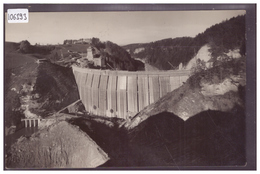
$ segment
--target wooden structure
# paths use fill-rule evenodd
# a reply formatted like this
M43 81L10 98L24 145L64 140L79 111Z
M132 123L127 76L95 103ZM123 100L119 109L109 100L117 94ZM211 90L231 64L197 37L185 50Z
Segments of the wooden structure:
M139 71L135 72L125 71L97 70L93 69L89 69L72 66L73 71L79 91L80 98L86 109L89 113L102 116L123 118L125 119L136 114L147 106L155 102L169 92L181 86L188 78L190 74L190 70L181 70L159 71Z

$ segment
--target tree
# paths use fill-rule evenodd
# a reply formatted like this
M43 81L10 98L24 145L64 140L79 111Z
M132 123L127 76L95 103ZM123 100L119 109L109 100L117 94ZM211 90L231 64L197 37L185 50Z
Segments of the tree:
M193 66L191 70L192 70L192 74L194 74L202 71L207 69L206 64L204 60L197 59L195 66Z
M92 43L93 45L97 45L99 42L100 44L100 42L99 38L92 37L94 38L92 38Z
M30 52L31 44L26 40L25 40L20 43L20 47L19 48L21 52L25 53L29 53Z
M101 42L99 38L97 38L93 37L92 39L92 43L96 48L100 49L102 49L100 48L105 49L105 44Z

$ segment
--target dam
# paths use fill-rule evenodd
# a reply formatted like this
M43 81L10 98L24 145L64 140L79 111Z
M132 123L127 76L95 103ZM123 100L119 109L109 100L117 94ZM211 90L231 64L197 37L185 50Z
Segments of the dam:
M133 116L143 109L147 106L155 102L168 93L179 87L189 78L190 70L180 70L158 71L122 71L102 70L83 68L72 66L73 73L78 87L80 98L87 112L96 115L110 117L114 117L126 119Z

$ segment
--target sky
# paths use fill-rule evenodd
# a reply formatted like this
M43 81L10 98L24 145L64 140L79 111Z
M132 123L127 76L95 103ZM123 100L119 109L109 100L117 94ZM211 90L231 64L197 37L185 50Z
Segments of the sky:
M23 40L27 40L32 44L62 44L64 40L69 39L91 38L96 37L103 41L111 41L119 45L124 45L134 43L143 43L150 42L167 38L183 37L186 36L194 37L208 28L213 25L236 16L245 14L244 10L214 10L210 11L168 11L126 12L57 12L29 12L29 23L8 23L5 19L5 41L19 42Z

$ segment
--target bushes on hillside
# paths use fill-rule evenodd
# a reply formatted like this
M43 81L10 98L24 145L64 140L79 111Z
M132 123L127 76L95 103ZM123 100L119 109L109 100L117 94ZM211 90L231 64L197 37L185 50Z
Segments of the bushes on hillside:
M245 57L242 57L238 59L230 59L227 61L223 61L209 69L205 69L204 70L203 65L201 67L197 68L197 71L193 71L193 73L188 83L190 83L194 89L200 86L200 83L202 79L207 82L211 84L214 84L222 82L225 78L229 78L231 75L235 75L245 76L242 78L247 78L245 77L246 67L246 61Z
M101 39L93 37L92 39L92 43L94 47L95 46L97 49L105 49L106 45L99 40Z
M23 53L29 53L31 50L31 44L26 40L20 42L19 50Z
M34 46L30 44L31 43L26 40L22 41L21 41L19 46L19 50L21 53L28 54L30 53L31 54L35 53L38 54L46 55L50 53L51 51L55 49L55 46L48 45L46 46L36 45Z

